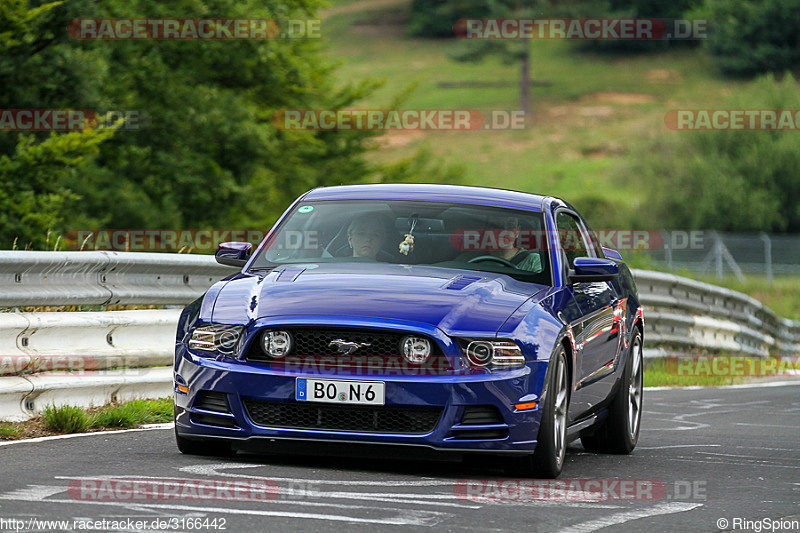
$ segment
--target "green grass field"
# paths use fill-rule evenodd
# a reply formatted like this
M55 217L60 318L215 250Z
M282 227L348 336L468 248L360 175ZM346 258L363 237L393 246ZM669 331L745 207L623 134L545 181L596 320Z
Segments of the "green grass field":
M564 197L583 211L598 200L608 207L592 210L590 222L596 227L649 227L645 199L647 184L621 174L631 154L651 137L665 133L664 114L675 108L710 108L749 83L721 78L705 51L690 48L648 55L620 56L577 53L574 43L563 41L532 41L532 79L551 83L530 88L535 117L525 130L452 132L408 131L387 133L378 140L380 148L370 155L377 161L394 161L427 147L438 159L464 168L458 183L514 189ZM419 39L406 36L404 23L408 0L362 0L359 7L353 0L336 0L322 23L325 51L341 64L336 73L342 83L370 78L383 80L386 84L358 105L364 108L386 108L398 94L413 87L402 107L413 109L443 109L514 110L518 108L517 67L492 58L479 63L459 63L450 57L463 43L456 40ZM760 300L783 316L800 319L800 281L795 277L777 278L771 287L762 278L750 277L744 285L732 279L705 281L739 290ZM509 88L440 88L440 82L497 81L510 82Z
M669 108L711 106L720 96L736 89L739 83L719 78L705 53L695 50L683 50L649 55L613 57L575 52L575 44L564 41L531 41L533 80L549 82L549 86L533 86L530 93L534 106L534 117L528 129L513 131L439 132L406 131L388 133L374 157L383 161L413 154L421 146L428 146L439 158L464 165L463 183L517 189L568 197L580 208L580 198L595 196L609 200L631 220L637 220L644 184L624 182L616 176L622 160L642 140L665 129L663 118ZM484 111L518 109L517 67L492 58L479 63L459 63L450 56L465 43L455 40L433 40L408 37L404 32L405 2L365 2L366 10L336 14L324 20L322 28L327 51L342 64L337 73L342 82L372 77L386 81L384 86L359 105L375 108L385 106L410 85L415 87L403 105L407 108L473 109ZM501 88L439 88L439 82L502 81L512 85Z

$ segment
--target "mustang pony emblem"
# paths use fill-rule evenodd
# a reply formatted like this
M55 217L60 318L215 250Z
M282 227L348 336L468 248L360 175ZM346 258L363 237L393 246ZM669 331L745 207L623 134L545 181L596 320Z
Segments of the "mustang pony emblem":
M332 346L336 348L339 353L344 355L348 355L352 354L358 350L359 348L371 346L371 343L360 343L348 341L341 339L335 339L328 344L329 348Z

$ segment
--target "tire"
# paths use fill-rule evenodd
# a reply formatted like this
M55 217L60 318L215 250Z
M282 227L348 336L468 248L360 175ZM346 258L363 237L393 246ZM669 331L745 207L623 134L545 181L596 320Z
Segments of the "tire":
M179 435L176 426L175 431L175 436L177 447L182 454L191 455L227 457L233 455L234 452L229 442L222 440L210 440L188 439Z
M569 401L569 387L565 348L561 345L553 361L554 367L548 383L547 396L545 400L537 440L535 452L521 460L518 469L522 471L523 475L534 475L552 479L558 477L562 470L566 452L566 436L567 416Z
M632 452L638 441L640 427L642 407L643 380L642 336L640 331L636 329L630 345L630 349L620 385L609 407L609 414L605 421L592 433L581 436L581 442L586 450L595 452L617 454L628 454Z

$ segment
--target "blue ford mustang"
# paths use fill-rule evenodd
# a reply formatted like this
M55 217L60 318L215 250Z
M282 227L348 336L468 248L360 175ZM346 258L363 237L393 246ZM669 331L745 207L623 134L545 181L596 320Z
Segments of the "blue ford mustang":
M579 437L587 450L630 454L637 442L641 415L643 315L632 276L616 251L601 247L576 209L560 199L489 188L417 184L388 184L319 188L304 194L286 211L253 254L249 243L222 243L217 252L217 261L242 268L240 272L219 282L183 311L178 327L174 371L177 444L182 453L222 454L241 449L269 450L281 443L303 440L404 445L462 452L487 452L512 455L516 473L554 477L561 473L567 443Z

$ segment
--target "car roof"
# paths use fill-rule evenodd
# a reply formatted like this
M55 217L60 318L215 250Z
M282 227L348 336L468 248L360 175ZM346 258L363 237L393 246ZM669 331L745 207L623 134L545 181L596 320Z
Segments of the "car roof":
M302 197L302 201L333 200L366 200L370 199L389 200L411 200L449 202L492 206L537 211L541 211L545 196L510 190L482 187L436 184L412 183L402 183L398 184L373 184L324 187L311 190Z

